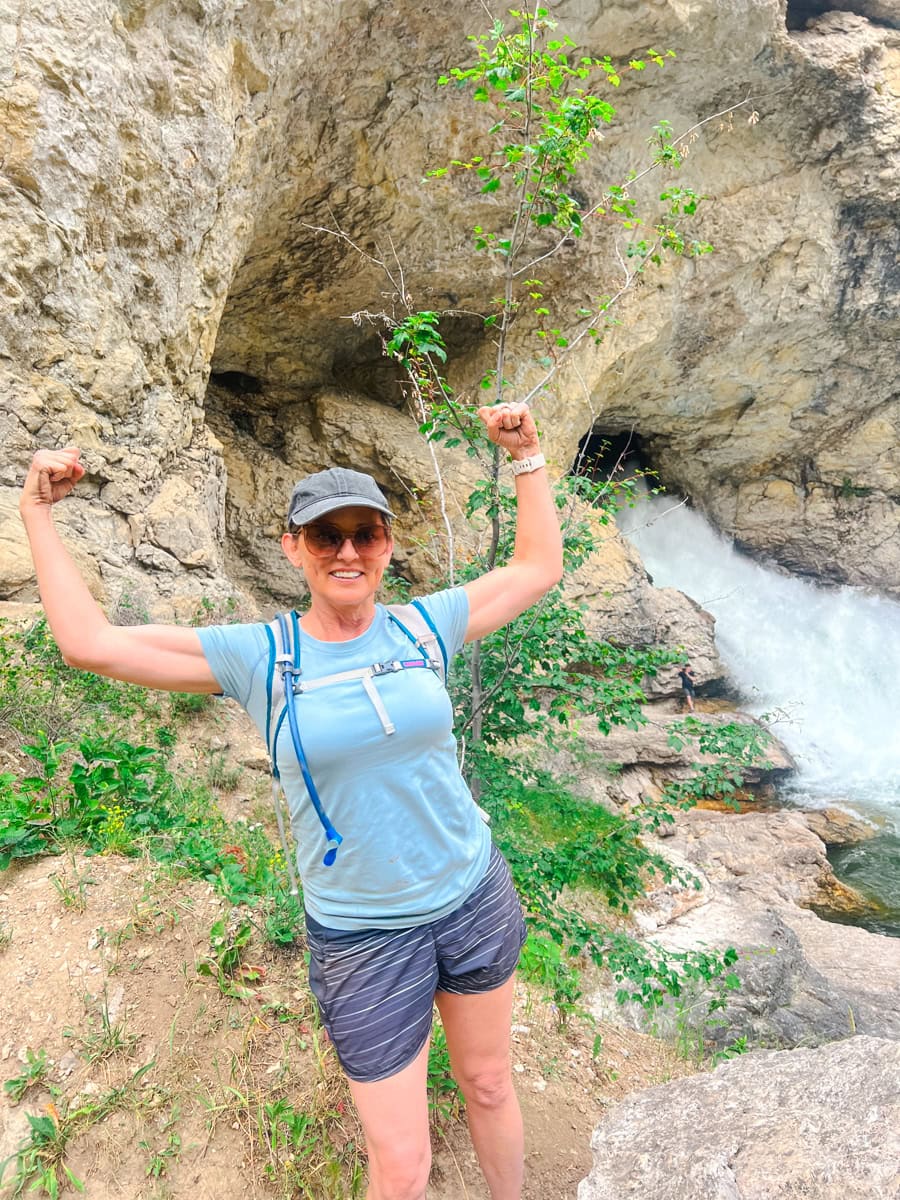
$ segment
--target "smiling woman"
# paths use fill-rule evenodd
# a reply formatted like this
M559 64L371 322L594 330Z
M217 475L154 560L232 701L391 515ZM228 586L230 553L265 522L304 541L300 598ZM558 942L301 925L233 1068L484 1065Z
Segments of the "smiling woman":
M334 467L301 480L294 488L288 510L287 531L282 538L283 551L291 563L303 571L312 596L309 610L302 620L308 633L326 640L343 640L363 631L371 622L374 597L394 547L388 522L393 515L381 490L367 474Z
M426 1081L433 1004L440 1009L453 1070L466 1098L470 1131L493 1200L519 1200L524 1159L522 1124L511 1078L509 1042L513 974L524 938L524 923L508 870L458 769L451 706L439 662L375 595L393 551L390 507L373 478L355 471L334 467L300 480L291 496L281 548L309 585L310 605L302 615L293 614L293 729L278 724L272 737L297 845L297 863L303 884L312 989L350 1085L367 1137L371 1196L384 1200L422 1200L431 1166ZM191 629L166 626L112 627L91 596L53 528L52 507L69 493L84 473L76 448L36 453L20 501L49 623L67 662L101 674L176 691L220 692L239 701L267 737L276 643L269 625L253 624ZM519 615L558 581L563 570L560 531L533 420L526 404L506 404L480 410L488 436L512 457L518 506L515 546L511 561L462 587L443 590L414 602L446 658ZM341 854L323 854L322 805L342 831Z

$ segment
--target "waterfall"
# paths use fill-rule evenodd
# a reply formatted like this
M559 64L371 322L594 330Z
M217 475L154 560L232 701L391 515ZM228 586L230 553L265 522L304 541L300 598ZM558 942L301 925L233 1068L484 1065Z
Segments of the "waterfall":
M863 815L875 816L883 826L900 836L900 744L897 695L900 690L900 604L847 587L828 589L746 557L676 496L647 497L618 515L619 526L639 552L656 586L672 586L686 593L716 617L716 640L719 653L749 711L774 716L773 730L795 757L799 771L792 788L809 806L836 802Z

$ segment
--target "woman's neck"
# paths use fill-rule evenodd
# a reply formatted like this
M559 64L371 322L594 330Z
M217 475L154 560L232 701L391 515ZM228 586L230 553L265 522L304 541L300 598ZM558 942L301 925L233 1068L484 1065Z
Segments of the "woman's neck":
M313 603L300 619L301 628L312 637L322 641L348 641L365 633L374 619L376 611L374 601L369 601L358 608L337 610Z

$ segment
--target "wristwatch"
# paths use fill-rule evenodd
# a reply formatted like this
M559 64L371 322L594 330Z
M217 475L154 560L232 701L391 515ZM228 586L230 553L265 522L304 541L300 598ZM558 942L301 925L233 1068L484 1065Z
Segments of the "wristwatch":
M543 453L538 453L519 460L511 460L511 466L513 474L517 476L522 474L531 473L541 468L546 466L546 460Z

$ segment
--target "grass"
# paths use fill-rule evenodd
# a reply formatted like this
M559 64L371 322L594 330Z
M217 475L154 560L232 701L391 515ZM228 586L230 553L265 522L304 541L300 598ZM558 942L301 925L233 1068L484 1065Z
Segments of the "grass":
M330 1200L364 1194L365 1160L361 1133L342 1074L321 1030L303 975L302 903L288 894L285 866L269 810L255 807L252 822L226 822L213 794L237 787L240 774L219 751L211 754L201 778L179 775L174 756L185 727L194 746L204 705L192 698L168 704L140 690L65 669L41 621L27 629L0 636L0 747L28 756L27 774L0 776L0 868L47 854L66 862L49 879L62 908L76 917L90 902L93 873L75 853L127 856L140 862L145 884L117 926L94 930L109 975L141 968L147 960L129 952L133 943L171 938L188 922L197 937L196 880L212 888L219 906L199 965L186 962L178 989L193 1000L180 1003L158 1048L167 1065L150 1087L147 1064L110 1091L108 1074L120 1074L139 1049L139 1037L111 1007L107 990L85 998L85 1020L67 1033L89 1072L104 1077L104 1089L88 1098L64 1094L44 1050L36 1050L7 1092L50 1089L51 1107L29 1117L29 1136L11 1160L15 1194L55 1195L78 1184L66 1162L71 1148L88 1131L125 1106L157 1115L161 1096L171 1106L167 1117L134 1136L154 1196L162 1200L193 1143L185 1131L202 1121L204 1143L235 1125L247 1149L251 1176L266 1182L275 1196ZM575 796L540 772L524 782L501 759L487 779L483 799L529 909L532 931L523 958L523 972L552 999L559 1026L581 1013L579 959L568 953L586 928L557 903L563 887L590 888L607 903L624 910L641 887L648 856L639 849L635 825ZM428 1062L428 1100L433 1133L445 1139L462 1117L462 1098L452 1077L443 1029L436 1021ZM268 964L281 979L297 977L289 997L273 994L264 981ZM203 1061L200 1046L217 1045L215 1061ZM0 924L0 945L12 935Z
M3 1089L13 1104L18 1104L29 1089L34 1086L43 1082L47 1074L48 1064L46 1052L42 1049L36 1052L27 1047L25 1069L19 1076L6 1080L3 1085Z
M83 1033L67 1028L62 1035L70 1038L81 1056L87 1063L97 1063L118 1055L130 1055L138 1040L137 1035L127 1031L125 1018L118 1020L111 1012L106 986L99 996L84 995L84 1004L86 1015L86 1025Z
M54 872L48 877L64 908L83 913L87 905L87 889L94 882L90 875L79 872L75 865L74 856L70 854L70 870L65 872Z
M109 1089L95 1098L81 1099L71 1105L61 1101L61 1108L54 1101L45 1106L44 1116L27 1115L29 1133L16 1152L0 1163L0 1183L7 1182L7 1169L12 1163L11 1196L16 1198L26 1192L47 1196L54 1200L68 1185L83 1193L86 1186L66 1164L65 1159L70 1143L92 1126L103 1120L133 1096L139 1080L156 1064L150 1062L139 1068L118 1087Z

